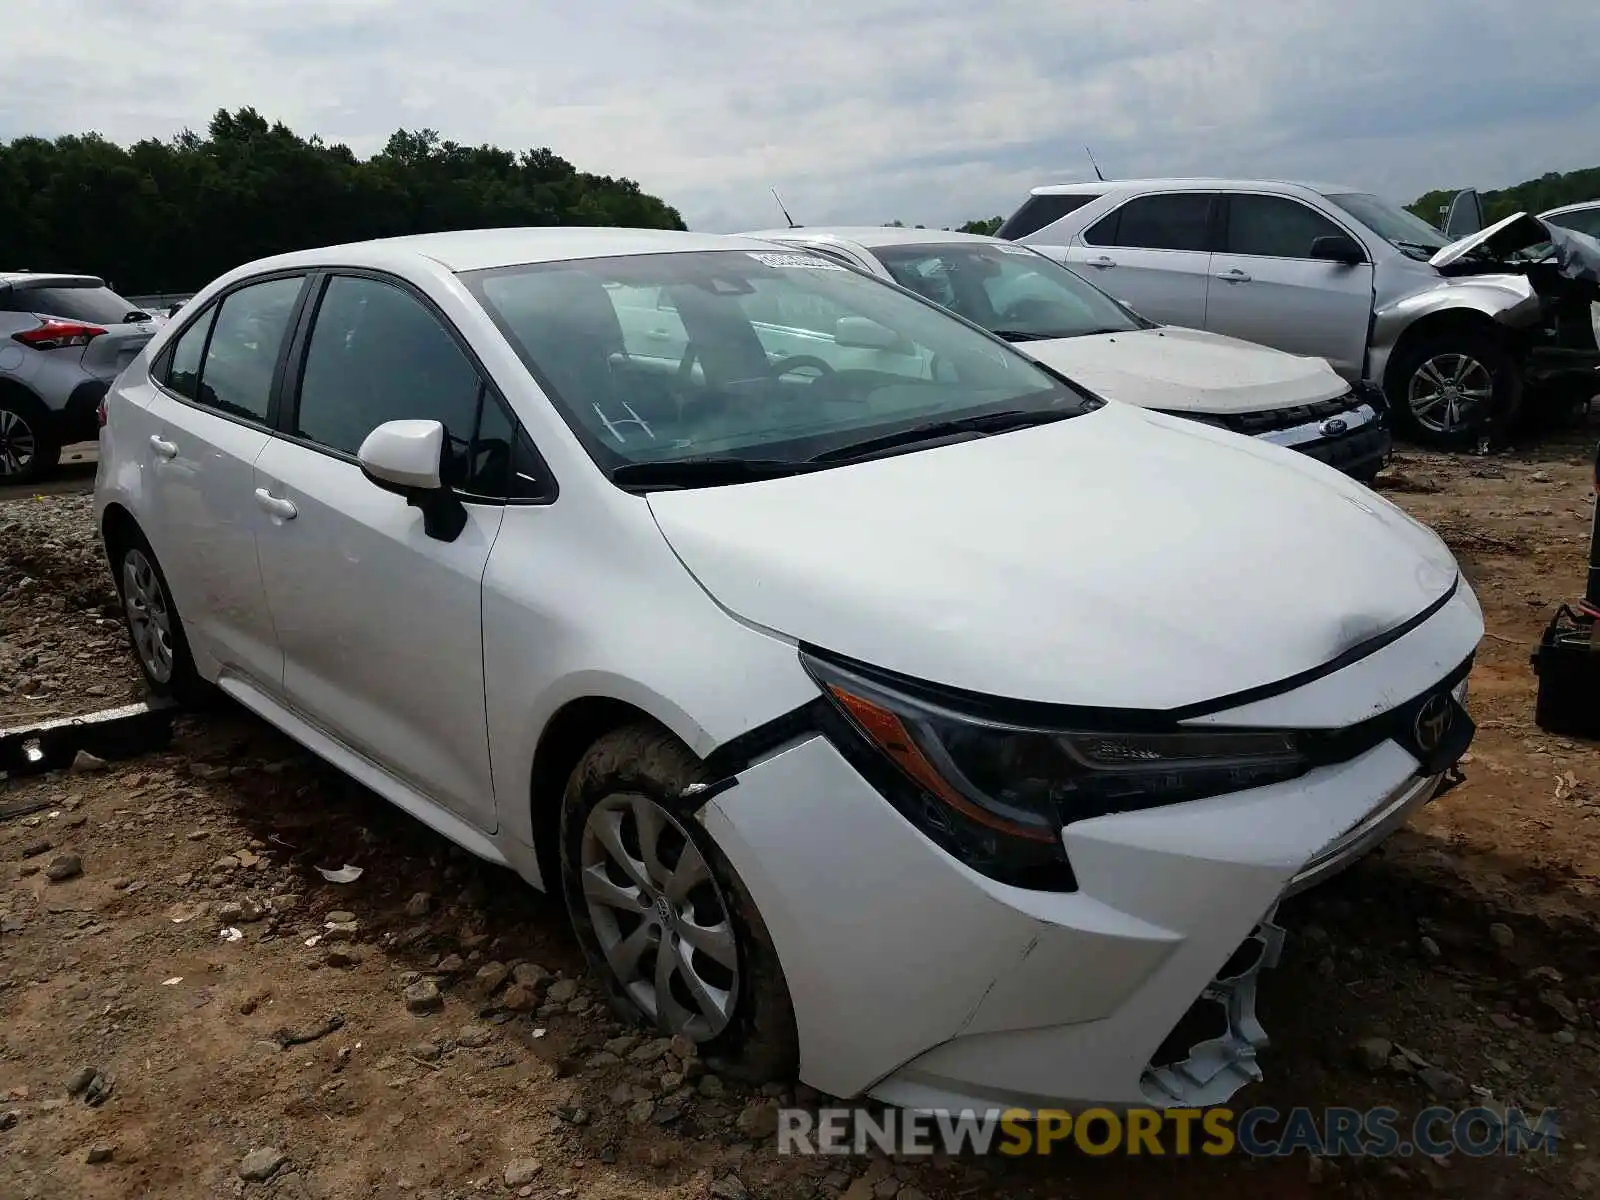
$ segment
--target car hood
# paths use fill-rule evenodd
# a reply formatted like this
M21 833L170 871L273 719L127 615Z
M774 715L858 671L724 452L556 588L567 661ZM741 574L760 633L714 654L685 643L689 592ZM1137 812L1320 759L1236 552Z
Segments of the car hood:
M1016 348L1107 399L1165 411L1201 414L1254 412L1322 402L1350 391L1349 385L1322 359L1296 356L1218 334L1178 327L1162 327L1125 332L1016 343Z
M1494 258L1508 258L1520 251L1550 241L1550 228L1542 221L1523 212L1518 212L1449 244L1435 253L1429 261L1437 270L1449 267L1467 255L1481 248Z
M649 493L648 504L673 551L714 600L742 621L903 675L996 696L1066 704L1163 709L1214 699L1313 669L1420 613L1451 589L1458 567L1439 537L1369 490L1303 455L1173 416L1112 404L1056 423L795 476L730 486Z

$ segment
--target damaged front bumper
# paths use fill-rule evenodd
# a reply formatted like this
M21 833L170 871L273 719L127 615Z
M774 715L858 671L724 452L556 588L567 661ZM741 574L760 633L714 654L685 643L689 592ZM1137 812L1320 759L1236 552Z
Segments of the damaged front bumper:
M1054 1108L1093 1104L1129 1107L1217 1104L1260 1074L1255 1059L1266 1040L1253 1007L1256 978L1275 962L1282 935L1271 918L1281 897L1350 863L1431 794L1434 780L1417 780L1417 761L1392 741L1288 783L1158 809L1099 817L1069 826L1064 836L1080 890L1068 893L1017 889L983 878L948 857L908 824L822 737L812 737L743 770L737 785L711 798L699 815L749 889L772 935L792 997L801 1046L801 1079L840 1098L866 1094L903 1107L944 1111ZM1198 995L1224 1018L1219 1032L1161 1054ZM1242 967L1236 952L1251 940L1259 951Z

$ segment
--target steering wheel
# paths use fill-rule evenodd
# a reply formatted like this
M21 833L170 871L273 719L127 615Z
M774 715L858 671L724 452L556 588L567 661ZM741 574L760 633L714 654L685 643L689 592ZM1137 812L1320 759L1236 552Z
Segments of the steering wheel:
M817 356L802 354L787 357L773 364L771 368L774 377L779 378L803 368L814 368L821 372L824 377L838 374L832 365Z
M1025 324L1042 324L1048 322L1057 312L1059 305L1039 297L1022 297L1007 306L1001 315L1003 320L1018 322Z

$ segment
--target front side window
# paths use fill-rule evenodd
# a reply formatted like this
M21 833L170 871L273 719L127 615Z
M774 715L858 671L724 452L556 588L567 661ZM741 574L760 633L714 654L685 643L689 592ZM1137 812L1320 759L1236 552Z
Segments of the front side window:
M1023 247L974 242L880 248L875 252L896 281L1013 342L1137 330L1142 324L1104 293L1053 260Z
M1347 213L1378 236L1414 258L1426 261L1453 240L1425 220L1372 194L1356 193L1327 194L1326 199Z
M1211 246L1209 233L1213 195L1206 193L1177 192L1142 196L1131 200L1087 230L1083 239L1092 245L1147 249L1205 252Z
M365 277L332 277L318 306L301 375L294 427L297 437L353 457L372 430L385 422L408 419L438 420L445 428L450 448L445 474L463 493L497 499L511 495L518 434L514 420L484 385L476 368L438 317L412 294L389 283Z
M717 251L609 257L466 272L461 276L602 469L608 472L633 464L678 463L709 458L793 463L930 421L1015 410L1065 417L1093 407L1083 397L1016 352L953 318L859 272L802 252ZM674 307L686 341L678 359L648 358L627 352L614 297L653 287Z
M260 422L267 420L272 384L283 341L304 281L302 277L287 277L245 286L229 293L221 300L201 370L198 401L225 414Z
M1349 236L1328 219L1298 201L1279 196L1252 194L1234 194L1229 197L1225 249L1231 254L1292 259L1310 259L1311 246L1317 238Z

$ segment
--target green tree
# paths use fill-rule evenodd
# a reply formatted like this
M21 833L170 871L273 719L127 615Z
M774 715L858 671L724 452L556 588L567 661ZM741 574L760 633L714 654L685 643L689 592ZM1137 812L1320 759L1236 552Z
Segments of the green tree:
M996 216L991 218L971 220L960 226L958 231L966 233L993 236L1004 222L1004 217Z
M379 154L362 161L346 146L300 136L249 107L216 113L203 136L189 130L167 141L145 140L124 148L91 133L48 140L29 136L0 144L0 267L71 271L100 275L124 293L193 290L238 264L289 250L372 238L451 229L535 225L590 225L685 228L680 213L630 180L581 172L548 149L513 151L448 142L436 130L397 131Z
M1600 166L1563 173L1551 172L1504 189L1481 192L1486 222L1494 222L1520 211L1536 215L1556 207L1600 198ZM1430 191L1407 206L1412 213L1436 225L1441 223L1440 209L1446 207L1459 188Z

